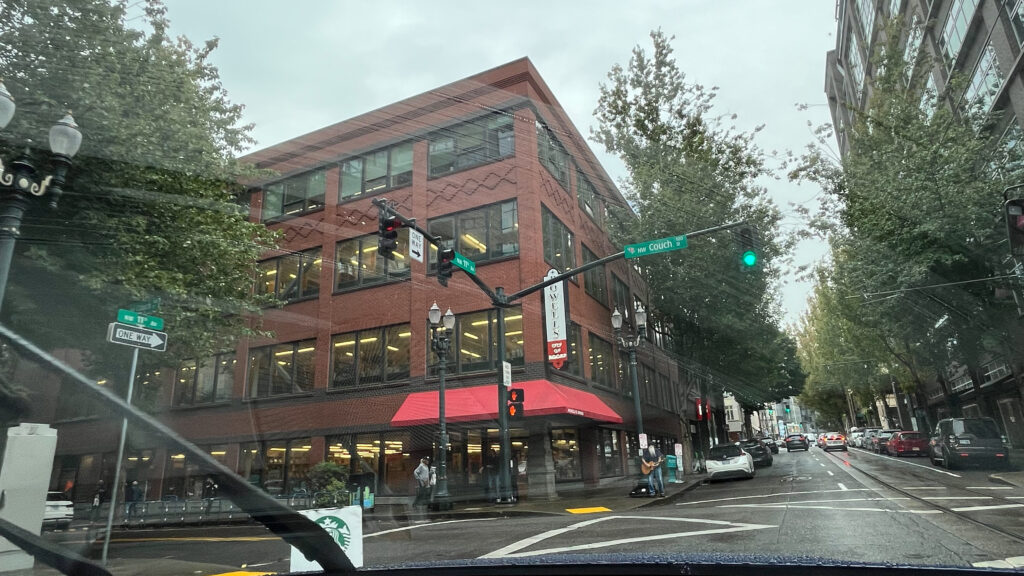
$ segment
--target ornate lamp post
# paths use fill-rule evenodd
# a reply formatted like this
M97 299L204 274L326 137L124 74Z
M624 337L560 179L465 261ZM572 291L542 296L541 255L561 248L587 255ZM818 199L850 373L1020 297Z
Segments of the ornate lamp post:
M450 495L448 491L447 472L447 451L448 437L446 427L445 398L445 382L447 362L447 357L450 347L450 334L454 328L456 319L450 308L445 312L443 319L436 301L428 311L428 317L431 327L431 348L437 354L439 362L439 463L437 485L435 500L439 509L446 510L451 508Z
M632 390L637 426L637 435L644 434L638 383L636 353L637 349L646 333L646 323L647 315L642 306L638 303L635 312L636 326L636 334L625 337L622 334L622 316L616 307L611 316L611 321L616 338L620 346L629 352L630 374L632 384Z
M32 196L40 197L50 192L50 207L55 209L65 183L67 172L72 163L71 159L78 152L83 135L69 112L49 130L49 142L52 154L53 174L43 177L32 163L28 148L12 162L9 171L0 159L0 307L3 302L16 240L20 233L20 227L25 211L30 207ZM15 100L0 81L0 130L4 129L13 117L16 109Z

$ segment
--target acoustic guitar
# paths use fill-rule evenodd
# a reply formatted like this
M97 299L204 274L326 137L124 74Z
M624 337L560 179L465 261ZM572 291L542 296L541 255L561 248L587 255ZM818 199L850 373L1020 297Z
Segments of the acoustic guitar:
M661 457L657 462L649 463L645 460L641 460L641 465L642 473L645 475L649 474L662 463L664 462L665 458Z

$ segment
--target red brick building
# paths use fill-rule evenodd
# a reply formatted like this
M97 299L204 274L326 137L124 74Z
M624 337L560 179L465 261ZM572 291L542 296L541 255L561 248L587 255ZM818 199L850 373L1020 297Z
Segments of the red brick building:
M510 293L540 282L551 268L566 270L622 249L610 242L605 225L608 206L626 206L623 198L529 60L524 58L256 152L243 159L280 175L253 185L251 217L283 233L282 251L265 256L256 290L275 293L288 304L266 311L262 326L276 337L242 342L237 350L150 376L169 379L159 417L254 482L277 494L303 489L306 469L326 458L375 477L378 498L410 494L413 470L420 457L437 453L437 359L430 350L427 311L434 302L458 316L447 373L451 491L457 498L482 494L484 457L497 443L497 381L495 311L489 299L459 270L444 289L436 280L436 250L430 246L423 263L409 257L407 229L399 236L399 256L388 262L377 255L377 209L370 201L385 196L397 209L477 263L477 277ZM512 422L511 438L521 496L552 498L564 483L594 484L631 473L637 448L628 363L611 333L610 314L617 307L631 323L637 302L649 309L650 296L633 268L624 259L580 275L568 283L569 355L561 370L548 363L542 292L526 297L507 310L504 344L516 386L526 389L525 416ZM649 321L649 336L637 358L645 430L668 454L681 434L681 416L689 406L675 361L663 352L669 341L660 326ZM149 482L149 496L195 491L198 484L183 456L137 446L128 462L129 476Z

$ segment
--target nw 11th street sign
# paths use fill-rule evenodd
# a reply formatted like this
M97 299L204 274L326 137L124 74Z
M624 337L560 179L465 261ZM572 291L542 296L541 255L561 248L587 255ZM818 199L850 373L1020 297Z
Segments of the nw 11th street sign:
M635 258L654 254L682 249L687 247L687 239L685 235L676 236L624 246L624 258Z
M118 322L135 325L154 330L162 330L164 326L164 322L162 318L140 314L131 310L119 309L117 319Z
M107 341L114 343L122 344L153 351L165 352L167 345L167 337L166 333L147 329L117 322L113 322L108 325Z
M476 267L475 262L455 251L452 263L466 272L475 275Z

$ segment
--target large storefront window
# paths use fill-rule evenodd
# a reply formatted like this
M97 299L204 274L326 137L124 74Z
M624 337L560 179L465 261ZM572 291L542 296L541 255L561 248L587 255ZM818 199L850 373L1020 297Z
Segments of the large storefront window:
M604 477L617 476L622 475L622 450L619 431L607 429L598 429L599 443L597 450L597 458L599 465L600 475Z
M409 377L410 361L409 341L411 333L407 324L337 335L332 340L332 377L329 385L332 389L404 380Z
M578 430L573 428L555 429L551 430L552 455L554 464L556 481L577 481L582 479L581 464L578 442Z
M260 487L262 483L264 466L258 442L241 444L239 452L239 464L238 471L240 476L244 478L251 484Z
M306 489L306 475L310 467L310 460L311 440L307 438L286 441L282 440L266 442L264 452L265 472L263 480L263 489L272 496L287 496Z
M451 336L452 346L447 369L450 373L465 373L494 370L496 366L499 339L497 335L497 316L495 310L486 310L456 316L456 324ZM524 360L522 308L508 308L505 312L505 350L506 360L514 366L523 366ZM428 375L433 376L437 375L438 356L428 347Z

